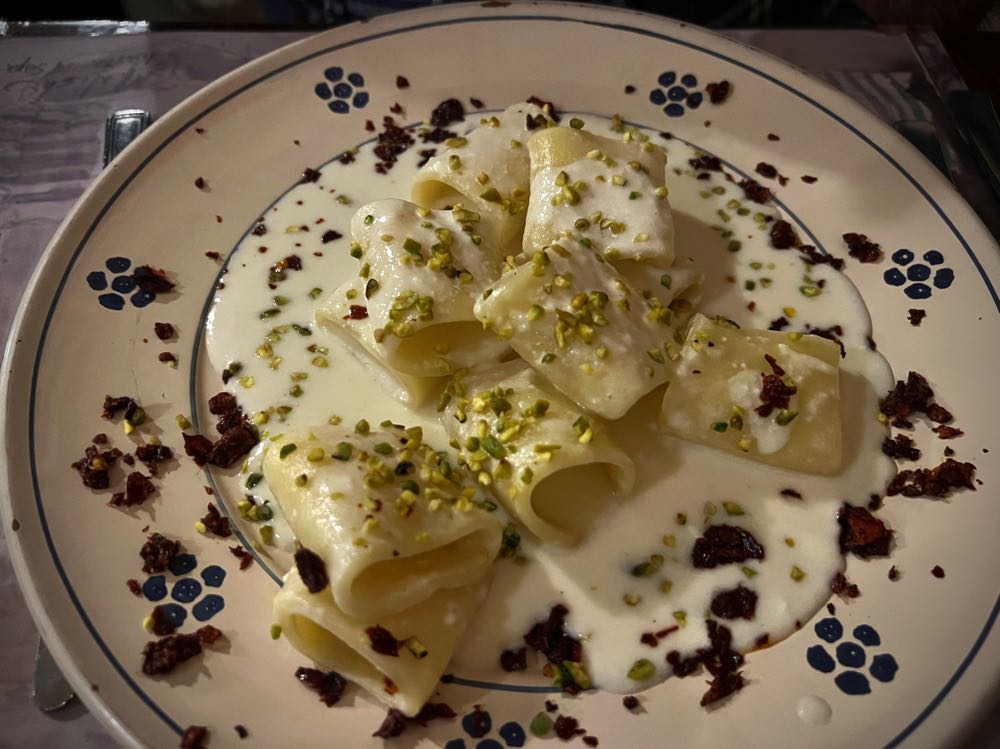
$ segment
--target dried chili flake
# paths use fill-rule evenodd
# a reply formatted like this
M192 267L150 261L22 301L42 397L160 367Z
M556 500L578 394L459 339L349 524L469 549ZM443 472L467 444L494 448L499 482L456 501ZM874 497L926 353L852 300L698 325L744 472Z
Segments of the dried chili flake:
M258 436L251 426L243 419L237 426L226 431L212 447L209 461L214 465L224 468L228 468L245 455L258 443Z
M240 739L244 739L248 737L249 733L245 726L241 724L237 724L234 729Z
M581 740L586 746L591 747L596 747L599 745L599 741L596 736L589 735L585 735Z
M143 561L143 572L149 574L166 571L176 555L180 553L181 545L179 541L155 532L150 534L138 553Z
M239 407L235 397L231 393L225 392L220 392L210 398L208 402L210 414L217 415L227 414L237 410Z
M165 293L175 289L175 284L168 279L165 271L148 265L142 265L135 268L131 276L136 285L143 291L147 293Z
M579 641L574 638L565 631L565 618L569 612L567 607L561 604L556 604L550 611L548 618L544 621L536 623L524 636L524 642L529 646L545 655L548 660L557 665L566 660L574 662L582 662L582 647Z
M294 558L297 569L302 580L309 592L315 594L325 589L329 583L329 579L323 559L314 552L306 548L302 548L295 552Z
M944 424L952 421L953 417L950 411L936 403L931 403L926 408L925 413L930 420L939 424Z
M404 89L409 88L410 84L407 78L401 75L397 75L395 83L397 88Z
M428 163L430 159L436 155L436 149L431 148L429 149L423 149L418 152L420 159L418 160L417 167L421 167Z
M151 470L155 471L156 466L173 458L173 452L168 446L160 444L151 444L147 443L138 446L135 451L136 457L144 463L150 466Z
M893 536L893 531L887 527L883 521L876 517L867 509L845 503L838 513L837 519L840 526L839 545L843 553L851 552L860 557L865 559L875 556L887 556Z
M209 503L207 506L207 514L199 520L205 526L206 530L220 537L227 537L232 534L229 519L220 513L216 505Z
M838 572L835 576L831 584L831 591L845 599L851 599L856 598L861 595L859 587L855 584L850 582L843 573Z
M818 178L810 175L803 175L801 178L802 181L808 184L811 184L816 182Z
M363 305L350 304L348 315L343 315L343 319L358 320L368 319L368 308Z
M743 191L746 198L756 203L763 204L767 203L771 196L771 192L769 188L760 184L754 180L748 178L740 181L739 185Z
M559 708L558 704L550 700L545 700L544 707L547 712L556 712Z
M212 451L213 443L202 435L190 435L182 433L184 444L185 453L189 456L193 458L198 466L202 466L209 461Z
M321 172L315 169L307 167L307 168L303 170L300 181L300 184L314 183L318 181L321 176Z
M689 159L689 165L696 171L722 171L722 166L721 161L718 157L708 154L704 154L693 159Z
M176 365L178 361L176 355L170 352L161 352L158 356L158 362L169 364Z
M783 316L777 318L769 323L768 330L774 331L778 331L782 330L787 327L788 327L789 323L788 319Z
M758 597L756 593L742 585L738 585L737 587L717 593L711 601L710 608L713 614L722 619L730 620L739 618L751 620L755 617L756 606Z
M945 572L940 565L935 565L931 571L932 575L937 578L940 579L945 577Z
M805 260L808 264L815 265L819 265L826 264L838 271L844 270L845 262L843 259L828 253L820 252L815 246L807 244L800 244L797 249L801 253L805 256Z
M553 728L557 736L562 740L566 741L577 735L585 733L584 729L579 728L579 721L571 716L559 715L554 722Z
M149 478L140 472L134 471L127 476L126 483L126 489L124 493L117 493L113 495L110 505L115 506L121 506L130 507L142 503L156 491L156 487Z
M142 652L143 659L142 668L143 672L148 675L161 675L169 673L179 664L201 653L203 644L212 644L221 636L221 632L210 625L205 625L194 633L190 634L175 634L164 637L156 641L151 641L146 644Z
M171 338L175 335L175 330L173 325L169 323L155 322L154 325L154 331L156 336L161 340L167 340Z
M465 115L464 108L460 100L454 98L450 98L443 101L434 108L431 114L430 119L431 124L436 127L445 127L451 123L461 121Z
M253 563L253 559L252 555L239 545L229 547L230 551L240 562L239 567L241 571L246 569Z
M755 168L755 172L766 178L773 179L778 175L778 170L772 165L765 162L759 162Z
M379 625L367 627L365 631L369 639L370 644L373 650L378 653L387 656L398 657L399 651L399 642L395 636L387 629Z
M377 135L377 142L373 149L375 155L381 160L378 165L383 173L394 165L399 155L406 151L415 141L408 131L396 125L393 119L387 116L383 121L383 131Z
M313 668L299 667L295 673L296 679L306 687L318 693L321 701L329 707L340 701L347 684L346 680L336 671L323 672Z
M131 593L137 597L141 597L142 595L141 587L138 581L135 579L129 578L126 582L128 588Z
M167 614L165 607L161 605L156 605L151 612L151 631L158 636L164 636L173 634L176 630L175 626Z
M896 566L892 565L889 570L887 576L890 581L894 581L899 580L900 574Z
M106 395L103 406L102 417L106 419L112 419L118 411L127 410L135 401L129 396L119 396L117 397Z
M797 245L798 241L797 235L789 222L782 220L776 220L769 230L769 236L772 247L776 249L788 249Z
M718 82L711 82L707 84L705 90L712 104L720 104L727 99L731 91L731 85L726 79Z
M516 650L503 650L500 657L500 665L503 670L509 672L513 672L525 670L527 666L527 649L523 647Z
M906 382L897 381L894 387L883 399L880 405L880 411L889 418L894 426L905 428L912 426L908 419L913 413L924 412L932 401L934 394L926 379L918 373L912 371L908 373Z
M191 725L186 728L180 745L180 749L204 749L205 745L205 741L209 735L207 727L196 725Z
M402 734L407 729L407 718L402 712L394 708L390 708L382 723L372 735L375 737L386 739L396 737Z
M842 238L849 250L849 255L863 263L872 263L880 261L883 254L878 243L870 241L866 235L852 232L843 234Z
M915 461L920 459L921 453L919 449L915 447L912 438L902 434L898 434L893 438L886 437L883 442L881 448L882 452L893 459L909 460Z
M330 230L325 231L321 238L321 243L326 244L336 240L342 238L343 235L339 232L335 230L330 229Z
M627 710L632 711L637 710L640 706L640 702L638 698L633 695L628 695L622 698L623 705Z
M770 141L778 141L780 140L780 136L776 134L772 133L768 133L766 138Z
M975 467L972 463L956 461L949 457L935 468L927 469L906 470L899 472L890 484L886 492L890 497L899 494L910 497L923 496L943 498L947 496L953 488L966 488L975 491L976 487L973 482Z
M964 433L961 429L941 424L932 429L940 439L952 439L964 435Z
M798 491L794 489L790 488L785 488L780 491L780 495L783 497L801 500L803 499L803 495Z
M925 310L916 308L909 308L907 316L911 325L916 326L920 326L927 313Z
M267 233L267 229L265 224L262 222L255 225L251 232L255 236L262 236Z
M115 448L101 452L94 444L85 448L83 457L71 464L72 468L78 471L85 487L97 490L109 488L110 484L110 469L122 455L121 451Z
M760 397L762 404L755 409L756 413L762 417L768 417L774 409L787 409L791 397L797 393L797 388L786 384L780 377L774 374L762 374L762 386Z
M750 532L740 527L721 524L709 526L701 537L695 540L691 556L694 567L704 569L726 564L741 563L749 559L763 560L766 552Z

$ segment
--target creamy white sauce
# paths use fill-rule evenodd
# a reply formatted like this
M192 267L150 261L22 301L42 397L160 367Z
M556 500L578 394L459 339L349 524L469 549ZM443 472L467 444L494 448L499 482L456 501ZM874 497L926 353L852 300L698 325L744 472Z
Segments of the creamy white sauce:
M741 189L716 172L707 180L695 179L687 163L696 150L676 139L667 141L651 135L668 150L667 183L674 212L677 264L705 274L699 310L723 315L746 327L763 328L780 315L790 320L792 329L841 325L847 353L840 370L845 453L843 471L837 477L820 477L780 470L658 434L656 422L663 388L648 395L611 428L616 440L636 461L637 481L632 496L611 498L595 532L575 549L567 550L535 543L524 532L525 565L498 560L492 590L450 668L461 676L498 679L500 650L522 646L521 636L558 601L569 607L569 627L584 639L587 666L596 685L612 691L637 691L667 677L666 652L687 652L708 645L704 621L714 594L742 583L759 594L755 619L728 621L737 649L750 651L765 633L772 645L808 621L829 597L831 578L844 567L838 544L837 509L846 498L862 505L872 493L881 493L895 468L878 449L885 433L875 418L878 396L893 384L885 358L866 347L871 323L861 297L848 279L827 266L805 266L796 251L774 251L754 214L777 215L774 208L745 201ZM353 164L330 163L316 183L297 185L264 215L267 234L247 236L230 260L224 288L218 292L207 322L207 351L217 371L237 360L244 368L228 385L249 413L288 406L284 427L275 412L261 428L276 433L287 426L323 423L335 415L349 425L363 417L375 424L384 419L424 428L426 443L448 445L432 406L417 410L405 406L380 387L375 363L358 360L312 322L314 309L323 296L357 273L357 261L349 256L349 224L356 207L379 197L407 198L418 158L415 145L386 176L376 175L370 146L364 146ZM709 522L737 524L751 531L767 552L764 560L697 571L689 562L692 545ZM255 352L275 326L294 323L312 330L308 337L290 328L269 346L282 359L275 370ZM270 265L293 252L302 259L303 271L289 271L274 291L266 285ZM278 519L278 547L269 547L280 575L287 566L291 538ZM651 577L634 578L629 570L653 554L664 555L663 569ZM642 657L656 665L656 676L639 683L626 677L630 666ZM685 624L653 648L640 643L640 634L678 625L681 611ZM591 131L610 136L607 122L581 114ZM242 498L242 479L222 488L231 504ZM825 281L819 296L804 296L799 287ZM722 502L737 502L744 514L729 518ZM321 235L332 228L345 236L324 244ZM779 495L787 487L802 493L802 502ZM798 714L815 717L822 711L807 704ZM750 211L741 216L730 201L738 200ZM531 670L524 678L537 684L541 674ZM259 319L262 310L280 309L273 317ZM327 354L307 350L311 344L329 349ZM316 356L325 356L326 368L315 365ZM347 194L350 204L337 203L336 197ZM793 580L793 566L805 575ZM289 300L276 306L276 294Z
M798 717L803 723L813 726L820 726L828 724L832 716L832 708L828 702L822 698L815 695L807 695L800 698L796 705L796 713Z

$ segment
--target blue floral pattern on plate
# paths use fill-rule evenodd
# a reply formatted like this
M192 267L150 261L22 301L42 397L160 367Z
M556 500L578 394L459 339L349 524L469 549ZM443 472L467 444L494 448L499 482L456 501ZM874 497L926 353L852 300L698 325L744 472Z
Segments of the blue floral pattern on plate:
M651 90L649 94L649 102L661 108L666 116L675 118L683 115L685 111L697 109L702 103L705 95L697 89L698 81L696 76L690 73L679 76L675 71L664 71L657 79L658 87Z
M98 302L107 309L120 312L126 305L126 296L130 294L129 300L134 307L139 308L145 307L156 299L156 293L138 288L133 273L129 272L132 267L132 262L129 258L117 256L106 259L105 265L106 271L113 275L109 283L108 274L103 270L96 270L89 273L85 280L91 289L99 293Z
M844 669L834 676L834 684L847 695L862 695L871 693L871 678L883 683L891 682L899 668L894 656L888 653L878 653L869 658L867 649L881 646L881 637L874 628L866 624L857 625L852 632L853 640L843 640L844 626L836 617L827 617L818 622L814 628L816 635L830 646L834 646L832 655L828 646L821 644L811 645L806 651L806 660L811 667L822 673L833 673L840 665ZM867 675L862 671L867 665Z
M890 257L895 266L886 270L883 275L884 282L891 286L902 287L905 294L911 299L922 300L930 298L934 289L943 290L951 286L955 277L954 270L943 265L945 257L937 250L929 250L921 256L923 262L914 262L916 257L914 252L906 248L897 250Z
M364 90L365 80L362 74L358 72L351 72L346 74L342 66L331 66L324 70L324 80L314 85L314 93L322 100L326 102L330 111L339 114L347 114L352 106L356 109L363 109L370 102L370 94Z
M497 729L497 739L489 736L493 729L493 719L489 712L478 707L471 712L462 717L461 724L464 731L474 742L467 741L465 737L457 737L450 740L446 743L444 749L502 749L523 747L528 739L524 727L515 721L506 722Z
M202 594L206 588L220 588L227 575L226 570L217 565L208 565L200 571L201 582L190 574L198 568L197 558L192 554L185 553L177 555L171 562L169 568L171 575L177 578L168 586L166 574L151 574L141 586L142 595L149 601L159 603L169 596L172 602L162 604L166 614L175 627L180 627L185 621L189 613L199 622L206 622L225 607L224 597L216 593Z

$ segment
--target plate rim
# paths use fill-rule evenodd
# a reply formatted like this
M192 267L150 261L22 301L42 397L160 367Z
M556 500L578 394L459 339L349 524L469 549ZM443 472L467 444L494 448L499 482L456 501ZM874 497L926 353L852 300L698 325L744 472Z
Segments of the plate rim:
M687 47L736 66L802 99L853 133L898 171L931 207L966 252L1000 312L1000 295L970 244L922 183L929 181L938 195L946 194L963 214L962 221L990 240L991 234L954 186L928 164L922 156L879 119L845 95L776 56L701 27L634 10L546 0L529 4L465 3L408 10L327 30L281 47L236 68L177 103L91 183L71 209L42 254L21 297L5 349L0 389L5 397L5 417L0 424L0 441L5 453L0 465L0 511L16 579L38 629L81 699L117 740L138 746L141 742L102 697L94 692L47 613L45 601L11 524L13 517L9 471L13 449L9 415L17 410L8 399L13 378L31 365L26 419L29 433L30 473L35 503L52 562L67 596L98 647L127 682L134 682L107 648L79 601L54 549L41 505L34 450L34 409L37 376L48 326L68 277L97 226L138 174L170 143L208 114L267 79L336 50L388 36L459 23L530 21L571 22L608 27ZM966 656L932 700L884 748L891 749L903 743L925 722L958 683L992 634L1000 608L999 593L987 620ZM838 112L769 73L733 56L666 32L666 28L704 38L717 46L766 60L836 101ZM853 122L919 158L928 177L918 180L894 157ZM957 708L964 718L947 736L955 742L989 706L982 699L979 704ZM129 683L134 693L178 735L183 731L137 684ZM40 286L49 274L59 278L47 310L38 305ZM33 353L19 340L28 326L42 321ZM60 267L57 255L64 253L75 230L80 238ZM332 43L295 58L295 48L312 49L324 37ZM645 19L650 27L640 28L611 19ZM1000 663L992 669L992 683L1000 682ZM274 67L274 59L286 57L290 61ZM234 81L248 80L229 91ZM188 110L198 111L184 122ZM407 23L426 17L425 23ZM852 122L839 114L846 111ZM550 11L566 15L545 15Z

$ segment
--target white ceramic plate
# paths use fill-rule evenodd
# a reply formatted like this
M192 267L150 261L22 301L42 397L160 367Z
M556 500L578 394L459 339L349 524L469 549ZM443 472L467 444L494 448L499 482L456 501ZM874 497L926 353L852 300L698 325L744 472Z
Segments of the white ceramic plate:
M993 628L1000 605L1000 507L991 495L997 469L992 391L1000 301L991 279L1000 277L996 245L950 184L894 133L850 100L763 54L703 31L650 16L589 6L489 4L428 9L341 28L282 49L225 77L166 114L100 177L68 218L45 255L22 304L4 363L4 524L18 575L36 620L77 692L122 743L173 747L186 724L209 725L212 746L366 746L384 711L352 691L341 706L327 711L290 676L302 659L269 639L271 580L259 564L242 574L224 543L194 534L192 524L204 511L206 477L185 458L162 478L160 495L132 513L105 508L106 496L84 489L70 465L98 431L128 450L128 439L99 416L104 394L136 394L166 443L180 449L174 414L189 413L217 389L198 336L220 267L205 252L228 254L269 204L297 181L301 172L369 139L364 120L379 121L398 100L416 121L447 96L477 97L499 107L534 94L569 110L620 115L644 127L671 131L749 174L759 160L773 163L793 179L777 192L782 209L813 243L845 256L840 234L859 231L879 241L887 253L878 265L849 264L847 271L871 309L875 339L900 377L910 368L925 373L966 434L950 444L977 468L984 490L957 494L947 501L890 499L882 514L898 532L891 560L849 561L848 574L864 594L831 617L825 609L785 642L749 657L750 686L718 711L697 708L700 679L670 680L645 695L645 713L629 715L616 695L596 693L559 701L608 747L794 746L939 747L955 740L996 691L1000 641ZM139 653L148 636L139 625L152 604L126 590L125 579L140 576L137 552L147 527L183 538L195 564L175 601L195 618L207 617L227 634L228 645L168 680L151 680L141 674ZM541 706L547 688L507 684L499 671L490 683L468 679L442 687L442 697L464 716L481 703L492 717L492 731L474 739L460 720L411 731L398 744L488 748L520 745L518 736ZM179 289L155 300L133 295L126 264L168 268ZM818 696L833 709L828 723L816 726L798 716L806 695ZM719 107L698 96L707 81L731 81L734 94ZM857 670L869 686L866 694L848 694L834 679L845 670ZM920 432L925 465L934 465L946 443ZM873 656L889 654L899 666L893 679L870 671ZM840 654L831 674L813 666L818 645ZM172 321L179 337L161 345L152 334L153 321ZM156 360L161 350L176 352L181 366L172 370ZM920 328L906 320L911 306L928 311ZM904 571L900 582L886 579L890 563ZM234 725L247 725L251 738L239 741ZM930 576L934 564L947 570L944 580ZM208 180L208 191L192 185L198 175ZM400 73L413 85L398 89Z

